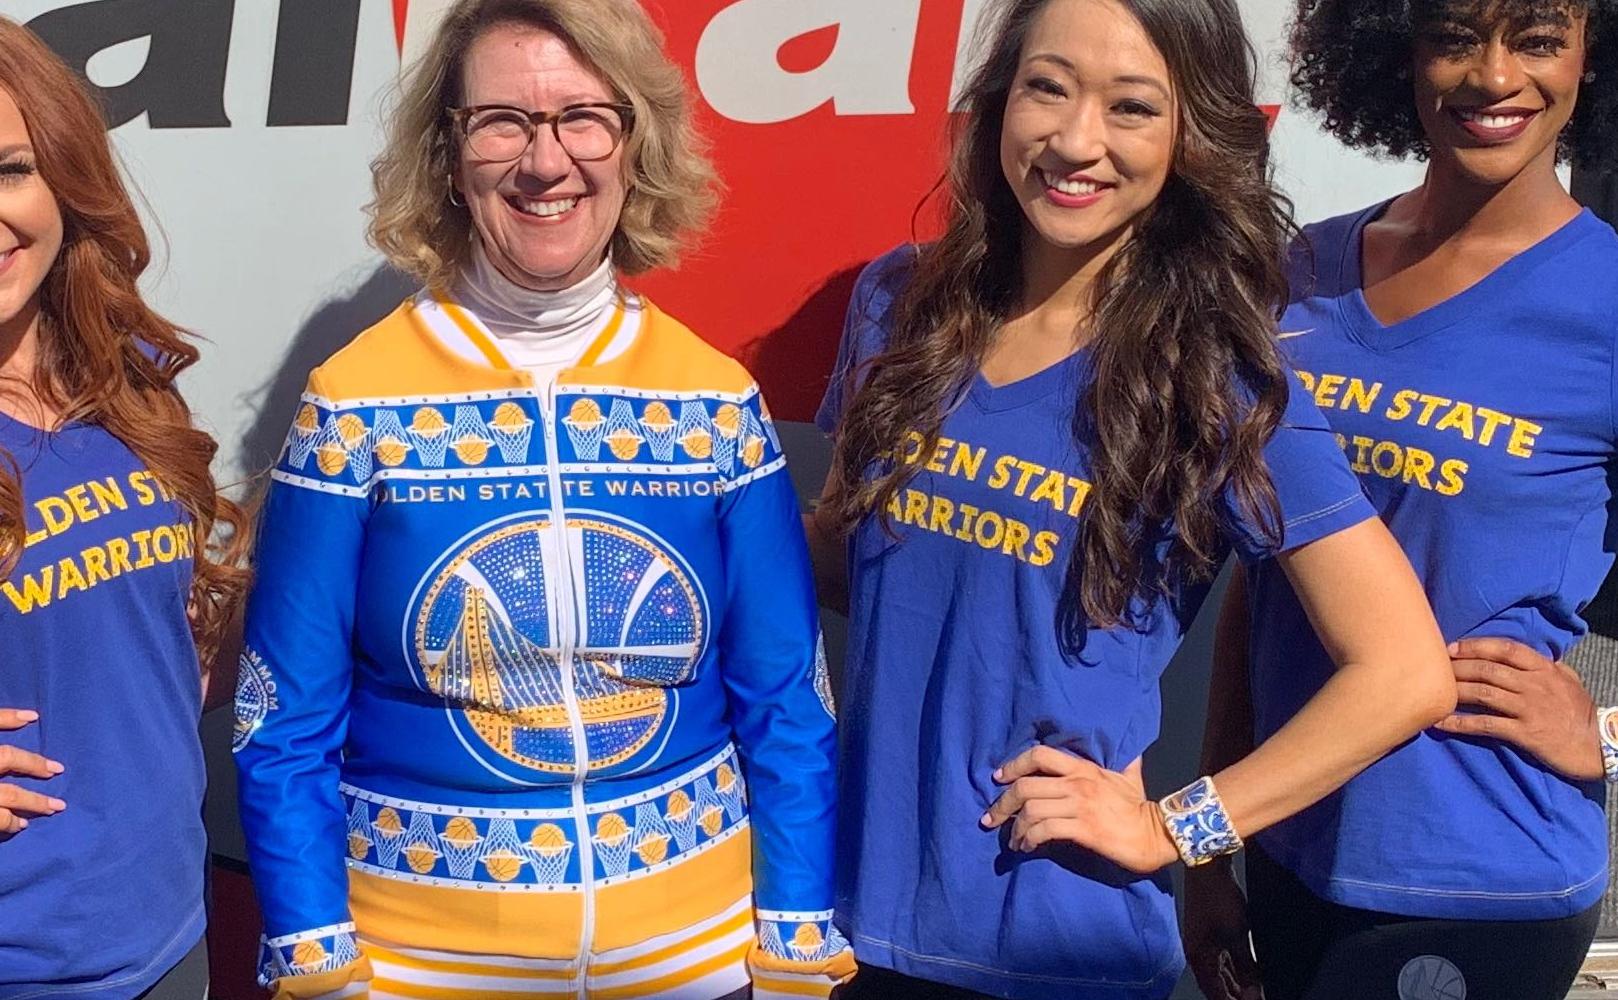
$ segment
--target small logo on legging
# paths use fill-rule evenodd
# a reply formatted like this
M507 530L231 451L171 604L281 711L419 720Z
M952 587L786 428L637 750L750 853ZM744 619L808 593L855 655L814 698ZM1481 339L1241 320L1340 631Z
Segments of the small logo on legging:
M1400 1000L1465 1000L1467 993L1465 979L1457 967L1449 961L1439 956L1425 955L1413 959L1404 966L1398 977L1398 992Z

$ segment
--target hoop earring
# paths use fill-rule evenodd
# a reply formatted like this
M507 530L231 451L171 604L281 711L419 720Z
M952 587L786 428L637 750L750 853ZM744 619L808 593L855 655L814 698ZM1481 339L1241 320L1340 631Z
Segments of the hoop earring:
M1591 70L1583 74L1582 81L1587 84L1595 82L1597 75L1596 71Z
M465 200L457 200L458 190L455 186L452 178L449 179L448 200L453 207L465 207Z

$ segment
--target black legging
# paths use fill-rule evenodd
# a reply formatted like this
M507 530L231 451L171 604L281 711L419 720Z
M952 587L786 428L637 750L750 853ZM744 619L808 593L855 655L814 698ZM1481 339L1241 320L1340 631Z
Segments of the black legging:
M1264 981L1266 1000L1564 1000L1588 952L1599 922L1599 905L1572 917L1535 921L1478 921L1413 918L1340 906L1317 897L1292 874L1256 849L1249 849L1246 868L1252 936Z
M206 943L205 939L200 942L175 966L147 991L139 995L135 1000L207 1000L209 989L209 968Z
M862 965L854 979L835 993L836 1000L991 1000L990 996L963 989L903 975L894 971L870 965Z

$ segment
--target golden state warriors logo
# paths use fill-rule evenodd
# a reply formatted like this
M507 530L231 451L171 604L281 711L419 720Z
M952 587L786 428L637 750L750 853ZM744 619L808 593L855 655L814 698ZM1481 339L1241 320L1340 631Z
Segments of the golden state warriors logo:
M629 760L655 740L678 701L671 687L690 679L706 645L707 605L691 571L673 550L641 526L606 514L575 514L558 533L547 514L528 512L484 526L453 547L424 578L413 601L406 640L419 683L444 699L461 742L488 767L515 782L537 781L536 773L569 773L575 770L574 703L585 740L588 769L607 768Z

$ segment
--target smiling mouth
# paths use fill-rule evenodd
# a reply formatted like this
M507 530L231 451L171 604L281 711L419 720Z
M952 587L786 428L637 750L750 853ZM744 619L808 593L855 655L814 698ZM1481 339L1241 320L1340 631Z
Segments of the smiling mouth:
M1490 110L1449 107L1448 111L1461 127L1476 137L1488 141L1508 141L1522 134L1533 120L1539 115L1539 111L1522 109Z
M1062 177L1041 169L1037 172L1046 187L1061 194L1073 197L1083 197L1095 195L1110 189L1111 185L1089 180L1075 180Z
M518 214L541 219L553 219L567 214L577 207L581 200L579 196L557 199L528 199L517 196L508 196L505 200Z

